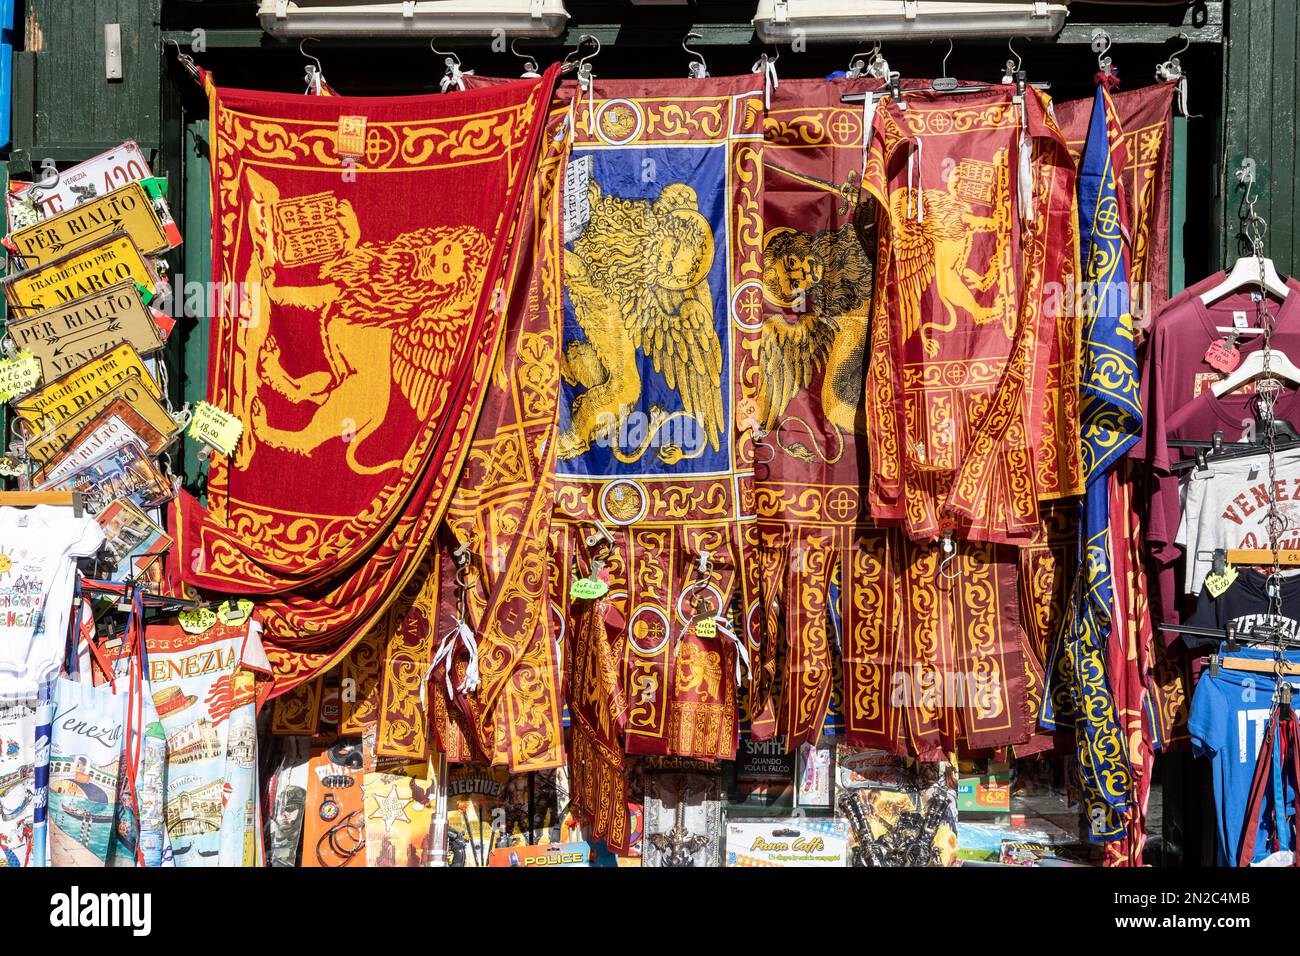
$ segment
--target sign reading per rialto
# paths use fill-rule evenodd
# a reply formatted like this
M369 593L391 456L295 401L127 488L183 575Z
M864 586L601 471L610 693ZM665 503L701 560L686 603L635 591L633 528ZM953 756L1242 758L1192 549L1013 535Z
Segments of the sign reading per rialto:
M28 267L44 264L114 232L125 231L143 255L161 254L172 245L148 195L140 182L130 184L11 234L9 241Z
M50 381L125 341L132 345L140 354L147 354L162 347L163 337L133 282L124 282L70 304L41 312L29 317L12 319L7 329L20 351L28 351L41 362L45 381Z

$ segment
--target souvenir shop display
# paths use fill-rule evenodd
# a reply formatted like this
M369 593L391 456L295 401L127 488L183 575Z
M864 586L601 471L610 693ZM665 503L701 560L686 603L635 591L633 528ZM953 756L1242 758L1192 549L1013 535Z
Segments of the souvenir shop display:
M449 53L439 94L343 96L311 66L305 94L263 91L177 47L177 73L206 117L204 182L175 207L137 142L9 184L1 389L9 416L0 505L0 859L9 866L365 868L1145 866L1164 760L1188 750L1211 780L1219 865L1293 864L1300 784L1300 727L1291 700L1300 666L1300 365L1300 284L1269 261L1252 177L1242 209L1249 255L1187 288L1171 276L1175 119L1187 110L1181 73L1123 89L1105 50L1068 100L1016 57L999 82L894 71L880 45L828 78L781 76L767 51L747 74L714 76L697 54L687 76L624 79L595 36L583 35L565 59L512 80L466 69ZM212 269L200 336L170 283L178 248L200 235ZM203 366L205 391L177 388Z

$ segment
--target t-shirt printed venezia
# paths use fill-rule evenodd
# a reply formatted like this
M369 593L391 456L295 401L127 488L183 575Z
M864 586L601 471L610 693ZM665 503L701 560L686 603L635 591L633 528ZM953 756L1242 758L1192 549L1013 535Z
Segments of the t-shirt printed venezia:
M1260 455L1211 463L1206 471L1194 471L1186 487L1184 513L1175 542L1185 550L1187 563L1186 593L1199 594L1206 576L1212 569L1214 550L1269 548L1270 544L1267 523L1270 494L1270 477L1267 456ZM1279 539L1279 547L1285 549L1300 548L1300 453L1290 451L1277 454L1272 491L1285 524Z
M176 867L249 865L257 860L256 769L257 746L252 671L271 671L260 640L261 623L254 617L237 627L218 623L199 634L190 634L177 625L151 625L145 634L153 702L165 732L167 753L165 810L166 828Z
M72 509L42 505L29 509L0 506L0 694L34 694L40 682L49 678L62 661L76 569L76 559L95 555L103 541L103 531L91 515L75 516Z

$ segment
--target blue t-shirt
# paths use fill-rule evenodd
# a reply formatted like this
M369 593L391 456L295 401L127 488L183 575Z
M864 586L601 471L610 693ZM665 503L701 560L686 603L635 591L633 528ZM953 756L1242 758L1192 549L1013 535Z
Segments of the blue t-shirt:
M1272 675L1223 669L1215 677L1205 670L1197 683L1188 724L1195 752L1212 760L1218 838L1218 863L1222 866L1236 866L1247 803L1266 724L1271 708L1275 683ZM1279 833L1279 850L1292 849L1294 786L1289 777L1283 782L1279 749L1275 737L1271 783L1275 809L1286 814ZM1265 817L1270 811L1267 800L1262 811L1252 863L1269 856L1268 837L1276 826ZM1244 647L1232 656L1272 659L1272 651Z

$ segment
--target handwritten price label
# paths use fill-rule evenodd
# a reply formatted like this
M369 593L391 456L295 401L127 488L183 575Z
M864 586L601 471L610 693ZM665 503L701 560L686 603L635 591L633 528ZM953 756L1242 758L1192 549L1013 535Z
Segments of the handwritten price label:
M248 620L254 608L254 602L248 599L241 599L233 604L229 601L222 603L217 610L217 615L223 625L232 626L237 626Z
M1230 346L1223 338L1213 342L1207 350L1204 357L1205 361L1214 368L1223 373L1231 372L1240 362L1240 351L1234 346Z
M230 455L237 446L244 428L243 423L233 415L206 402L199 402L195 408L188 431L189 436L202 442L226 455Z
M0 401L6 401L28 394L40 384L42 369L40 361L29 352L24 351L12 358L0 361Z
M201 634L205 632L217 623L217 613L209 609L204 608L183 611L178 614L178 621L184 632L192 634Z
M1228 589L1238 576L1237 570L1229 564L1222 574L1214 573L1207 575L1204 581L1204 585L1213 598L1218 598Z
M593 600L604 596L609 590L609 584L597 578L578 578L572 582L570 590L570 597L575 600Z
M708 617L696 621L694 626L696 637L703 639L707 639L714 638L717 633L717 622L715 618Z

